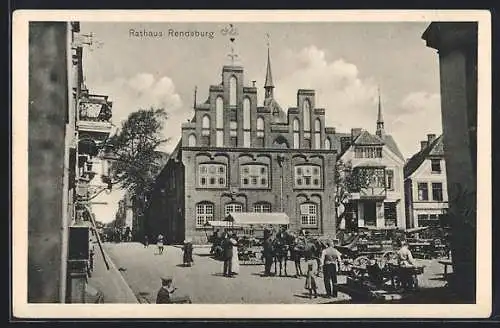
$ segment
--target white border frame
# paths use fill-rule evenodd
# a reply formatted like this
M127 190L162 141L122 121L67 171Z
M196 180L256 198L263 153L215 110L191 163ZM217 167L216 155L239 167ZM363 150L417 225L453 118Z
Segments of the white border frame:
M492 311L491 178L491 14L486 10L295 10L245 10L87 10L18 10L13 13L12 40L13 93L12 97L13 157L13 202L12 237L15 244L13 248L12 269L13 315L19 318L183 318L374 318L471 318L488 317ZM361 304L269 305L264 304L232 305L145 305L113 304L27 304L27 244L28 154L28 25L29 21L82 21L123 22L297 22L359 22L478 21L478 141L478 161L481 165L477 171L477 217L482 219L477 221L477 248L477 304L387 305Z

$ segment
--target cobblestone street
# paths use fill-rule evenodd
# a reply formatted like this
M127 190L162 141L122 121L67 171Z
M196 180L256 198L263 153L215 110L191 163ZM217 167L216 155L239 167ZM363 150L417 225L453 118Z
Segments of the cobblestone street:
M320 296L316 299L309 299L304 288L305 278L281 277L261 277L263 270L263 265L240 265L240 274L233 278L222 277L222 262L217 261L208 256L209 248L195 248L194 253L195 266L191 267L182 267L182 252L180 248L173 246L167 246L163 255L154 254L158 251L154 245L145 248L141 243L128 243L112 244L108 243L105 247L109 255L141 303L155 303L156 294L161 284L160 276L172 275L180 295L189 295L193 303L202 303L217 304L228 303L232 304L245 303L263 304L322 303L349 302L349 295L339 293L338 299L329 299L321 297L324 292L324 286L321 277L317 279ZM445 285L442 275L443 268L437 261L425 260L418 261L426 267L425 274L419 277L420 284L423 289L441 287ZM288 266L289 276L295 273L293 263L289 261ZM339 283L345 282L344 277L339 276Z

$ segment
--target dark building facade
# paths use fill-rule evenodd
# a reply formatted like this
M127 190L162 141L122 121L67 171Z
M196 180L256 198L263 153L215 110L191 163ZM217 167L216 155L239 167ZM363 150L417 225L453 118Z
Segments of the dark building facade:
M325 127L325 109L316 107L315 90L298 89L296 106L285 112L275 100L269 53L265 85L265 98L263 106L257 105L257 87L245 85L243 67L232 65L222 67L222 80L220 84L210 86L208 99L202 103L194 103L194 119L182 125L181 139L158 178L148 203L144 225L147 233L154 235L163 232L169 243L180 242L189 236L197 243L206 243L205 222L223 220L230 212L285 212L290 218L290 230L303 229L316 233L335 235L335 166L340 145L340 138L333 128Z

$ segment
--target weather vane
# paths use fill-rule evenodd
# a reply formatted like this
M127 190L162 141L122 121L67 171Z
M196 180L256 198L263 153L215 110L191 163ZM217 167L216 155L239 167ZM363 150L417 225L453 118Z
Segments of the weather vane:
M92 32L88 33L90 34L78 34L74 42L74 46L81 47L85 45L88 46L89 51L93 51L97 48L101 48L103 44L104 43L94 38L95 34Z

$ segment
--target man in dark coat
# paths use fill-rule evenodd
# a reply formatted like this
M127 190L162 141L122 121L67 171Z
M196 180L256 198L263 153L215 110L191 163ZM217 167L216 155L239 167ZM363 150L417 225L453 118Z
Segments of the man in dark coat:
M161 278L162 282L162 286L159 290L157 295L156 304L164 304L171 303L171 298L170 294L174 292L176 288L174 287L173 286L173 279L170 277L164 277L166 278Z
M224 262L223 273L225 277L232 277L232 263L233 249L233 245L230 240L229 236L226 234L223 241L222 245L223 249L223 260Z
M264 242L263 247L263 255L264 259L265 271L264 275L267 276L271 275L271 268L273 261L273 246L272 235L268 233L267 237Z

